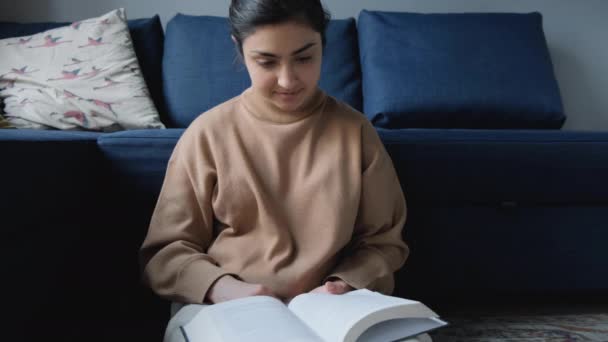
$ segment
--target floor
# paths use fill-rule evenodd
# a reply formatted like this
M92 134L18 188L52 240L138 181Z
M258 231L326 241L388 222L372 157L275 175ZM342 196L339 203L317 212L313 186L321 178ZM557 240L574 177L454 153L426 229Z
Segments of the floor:
M450 325L435 331L430 334L435 342L480 342L484 341L493 342L538 342L545 341L558 342L591 341L608 342L608 304L602 300L595 302L586 302L576 303L570 302L538 303L527 305L511 305L504 303L502 307L498 308L480 304L468 307L464 305L437 310Z

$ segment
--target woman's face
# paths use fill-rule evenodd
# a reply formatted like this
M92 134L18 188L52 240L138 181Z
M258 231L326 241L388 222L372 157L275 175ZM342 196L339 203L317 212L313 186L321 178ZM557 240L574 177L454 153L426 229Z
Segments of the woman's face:
M254 94L268 101L279 109L288 112L298 111L315 93L320 76L322 57L322 46L321 35L308 26L294 21L279 24L260 26L250 35L244 39L242 46L245 63L252 82L252 89Z

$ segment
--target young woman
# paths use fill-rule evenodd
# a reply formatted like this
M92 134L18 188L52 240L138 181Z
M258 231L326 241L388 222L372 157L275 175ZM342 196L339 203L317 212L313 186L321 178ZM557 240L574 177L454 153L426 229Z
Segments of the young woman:
M167 328L165 340L178 340L178 327L188 321L202 306L247 296L268 295L287 301L299 294L310 291L341 294L354 289L366 288L390 294L394 286L393 273L403 265L409 250L400 235L406 218L406 204L394 167L375 130L365 116L318 89L328 15L318 0L232 0L229 12L233 40L251 78L251 86L240 95L200 115L186 130L178 142L169 161L164 182L141 253L145 281L157 294L182 306Z

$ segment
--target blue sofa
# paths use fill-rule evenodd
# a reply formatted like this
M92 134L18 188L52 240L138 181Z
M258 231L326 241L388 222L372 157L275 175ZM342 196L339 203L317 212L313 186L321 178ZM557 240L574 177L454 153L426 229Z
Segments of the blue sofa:
M394 162L410 209L403 236L411 248L410 258L396 276L396 295L423 300L440 313L445 305L479 302L526 302L540 298L577 300L605 298L608 293L608 253L604 247L608 234L608 132L580 132L559 130L565 119L542 28L541 14L478 14L428 15L362 11L358 19L332 20L329 27L320 88L366 113L375 126ZM160 340L168 317L168 305L140 283L137 255L159 192L170 153L186 127L198 114L240 93L249 83L246 72L236 59L225 18L177 14L163 30L158 17L128 21L145 80L167 129L125 131L112 133L20 130L0 130L2 231L3 293L8 296L9 333L21 340L56 337L62 340ZM0 23L0 38L30 34L66 24L62 23L28 24Z

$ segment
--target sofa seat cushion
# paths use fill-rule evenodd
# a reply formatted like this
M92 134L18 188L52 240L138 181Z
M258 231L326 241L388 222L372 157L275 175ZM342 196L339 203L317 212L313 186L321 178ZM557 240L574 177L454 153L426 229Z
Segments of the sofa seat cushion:
M2 196L0 196L0 208L2 208L2 231L18 232L21 227L30 227L44 218L48 225L59 222L87 222L91 217L91 213L99 209L99 202L82 200L92 197L89 194L99 194L98 187L104 176L102 157L95 142L100 133L63 131L45 131L22 129L0 130L0 145L1 157L0 176L2 180ZM92 198L100 197L96 195Z
M608 238L608 183L605 178L608 173L608 132L585 132L541 130L423 129L377 129L395 166L408 203L408 218L402 234L412 252L404 267L397 272L395 295L418 298L426 302L469 299L481 302L497 296L523 301L531 296L606 293L608 280L605 242Z
M103 133L75 131L46 131L22 129L0 130L0 178L2 182L0 198L2 246L0 256L3 261L3 290L10 294L2 303L11 313L5 323L12 327L3 334L2 340L27 341L48 340L54 336L64 341L116 339L109 336L136 336L136 340L155 340L151 335L162 336L160 329L151 328L153 295L146 297L147 302L140 299L143 287L139 281L136 253L139 244L130 243L129 236L134 227L120 225L130 213L118 213L117 197L108 188L117 181L112 177L96 141ZM66 333L64 313L78 313L70 319L70 331ZM146 326L132 320L133 312L144 308L138 315ZM92 307L85 299L93 294L96 302ZM53 308L53 314L49 316L49 308Z
M13 129L8 129L0 131L0 143L2 143L6 149L3 149L3 154L10 151L16 155L19 154L20 143L38 143L61 144L75 143L76 145L81 144L87 145L95 143L98 137L100 137L103 133L96 132L80 131L39 130L27 129L21 129L17 130ZM27 157L25 154L23 157Z
M565 120L560 93L543 30L541 13L458 13L432 14L368 11L360 12L358 26L363 82L364 111L375 126L388 128L560 128Z
M166 30L165 51L163 62L163 86L171 127L186 127L201 113L239 94L250 85L250 79L230 37L230 30L227 17L195 16L178 14L168 22ZM360 110L362 104L359 59L355 19L331 20L326 32L327 46L324 52L321 76L319 86L329 94L348 103L353 107Z
M408 202L408 220L404 228L404 238L411 249L411 254L404 267L396 273L396 294L425 301L441 299L460 300L465 306L474 301L482 302L487 298L499 295L521 302L538 295L582 295L603 294L604 299L608 288L608 259L605 245L608 238L608 204L538 205L499 210L492 206L472 205L420 205Z
M412 202L434 204L472 204L489 205L507 208L518 206L544 204L569 204L608 203L608 183L605 178L608 173L608 132L588 132L537 130L485 130L463 129L378 129L379 134L395 164L406 195Z
M133 187L143 198L156 200L163 181L168 160L176 144L184 129L173 128L161 130L137 130L116 132L102 135L97 141L98 146L111 165L117 180L121 180L123 186Z

